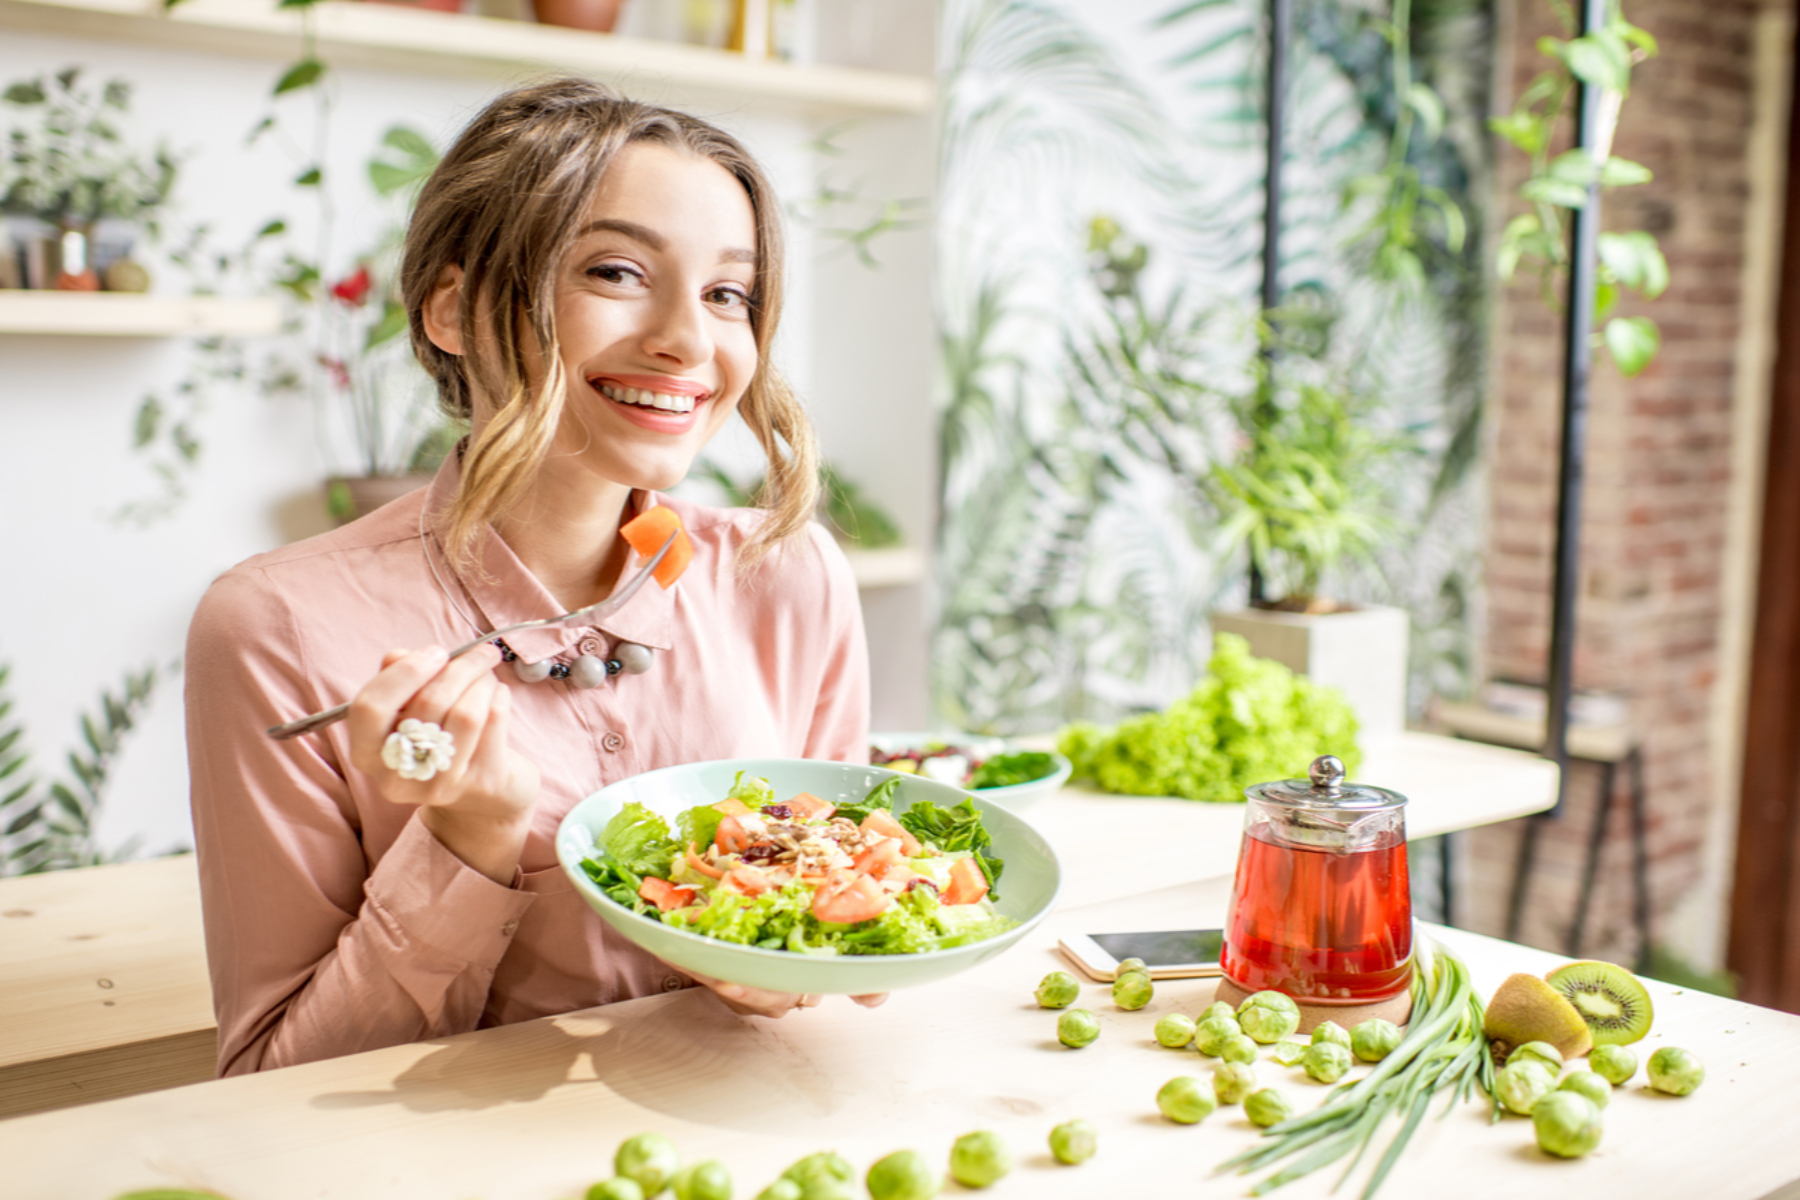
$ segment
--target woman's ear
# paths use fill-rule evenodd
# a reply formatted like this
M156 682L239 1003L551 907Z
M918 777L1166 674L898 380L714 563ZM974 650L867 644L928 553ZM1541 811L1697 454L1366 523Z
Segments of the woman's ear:
M463 280L463 270L458 264L448 264L441 270L421 311L422 322L428 337L437 348L448 354L460 355L464 352L459 317L460 302Z

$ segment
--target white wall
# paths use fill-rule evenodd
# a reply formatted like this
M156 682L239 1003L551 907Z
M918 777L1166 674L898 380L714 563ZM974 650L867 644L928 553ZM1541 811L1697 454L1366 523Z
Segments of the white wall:
M119 505L155 494L155 481L129 446L133 415L144 392L179 378L187 348L180 341L0 336L0 501L7 554L0 575L0 661L14 665L9 688L41 776L67 774L61 758L77 737L76 719L129 670L178 658L195 601L219 570L319 525L314 500L320 479L348 461L322 437L317 412L304 398L267 398L248 388L220 392L200 427L205 454L186 501L170 518L143 530L107 520ZM877 275L830 257L812 279L813 236L796 230L794 299L779 347L780 362L808 396L831 456L899 515L910 536L923 540L930 528L928 383L932 350L923 233L895 239L890 265ZM160 135L187 152L175 217L216 224L223 244L234 243L275 215L306 224L307 198L287 183L300 169L270 142L246 150L243 138L262 113L281 65L0 29L0 84L80 63L97 79L123 75L135 85L131 135L149 145ZM335 83L336 111L328 172L340 210L337 268L383 218L361 169L383 129L404 122L444 143L497 88L479 80L344 70ZM170 676L120 758L101 829L108 846L137 835L154 851L189 842L179 678ZM877 724L917 726L924 720L922 589L906 588L870 600L871 641L877 645ZM746 138L790 196L810 191L818 168L805 144L815 131L797 119L709 113ZM930 190L929 119L871 122L880 158L869 184ZM931 47L926 33L877 43L917 62ZM298 129L307 128L308 100L283 101ZM159 291L179 287L177 273L158 268Z

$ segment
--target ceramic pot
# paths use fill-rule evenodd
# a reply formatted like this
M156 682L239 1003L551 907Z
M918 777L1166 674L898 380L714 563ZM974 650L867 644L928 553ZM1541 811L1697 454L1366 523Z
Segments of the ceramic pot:
M393 476L334 477L327 481L327 507L336 522L341 525L366 515L431 482L433 476L427 472Z
M607 33L614 30L624 0L533 0L533 7L538 22L542 24Z
M1356 712L1363 734L1377 736L1401 732L1405 725L1408 670L1409 620L1406 611L1380 605L1330 613L1302 614L1256 608L1211 615L1212 632L1230 632L1246 637L1253 655L1278 661L1313 681L1341 689Z

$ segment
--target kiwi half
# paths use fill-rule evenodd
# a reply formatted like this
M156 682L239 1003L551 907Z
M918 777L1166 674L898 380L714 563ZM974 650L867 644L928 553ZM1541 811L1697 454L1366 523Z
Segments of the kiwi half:
M1496 991L1486 1006L1483 1031L1499 1061L1504 1061L1516 1047L1532 1042L1545 1042L1557 1048L1566 1060L1586 1054L1592 1045L1590 1030L1581 1014L1555 989L1538 977L1522 973L1509 976Z
M1569 963L1546 976L1546 982L1569 1002L1586 1022L1595 1045L1624 1045L1638 1041L1646 1035L1652 1025L1653 1009L1650 995L1636 977L1623 968L1608 962L1588 960Z

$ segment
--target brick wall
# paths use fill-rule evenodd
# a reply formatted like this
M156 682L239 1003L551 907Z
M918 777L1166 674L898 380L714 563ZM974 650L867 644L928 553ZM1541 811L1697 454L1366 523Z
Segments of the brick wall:
M1607 196L1602 226L1655 232L1670 262L1672 285L1658 302L1626 301L1620 313L1651 315L1661 327L1664 347L1651 369L1625 381L1606 363L1595 371L1589 427L1575 685L1626 692L1646 741L1652 897L1658 940L1667 940L1673 908L1699 885L1711 807L1736 800L1716 795L1708 721L1720 672L1721 576L1727 536L1732 404L1750 177L1748 160L1757 6L1738 0L1626 0L1626 16L1658 38L1662 54L1638 67L1613 150L1654 170L1654 182ZM1487 553L1489 676L1542 681L1546 663L1560 398L1561 324L1528 286L1516 286L1503 298L1495 331L1490 417L1490 523ZM1543 831L1522 940L1559 950L1574 906L1582 852L1598 801L1598 770L1576 766L1567 817ZM1462 923L1492 933L1502 929L1520 829L1516 823L1468 836ZM1630 929L1629 870L1622 798L1602 865L1585 953L1629 962L1636 948ZM1512 64L1495 103L1504 108L1540 67L1535 39L1559 31L1544 0L1518 0L1509 36ZM1509 197L1523 175L1522 157L1507 149L1501 180Z

